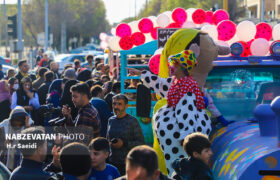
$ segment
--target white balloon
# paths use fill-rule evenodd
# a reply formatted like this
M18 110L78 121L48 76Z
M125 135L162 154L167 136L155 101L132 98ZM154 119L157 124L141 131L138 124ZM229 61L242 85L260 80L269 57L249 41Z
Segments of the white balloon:
M272 33L273 39L274 41L279 40L280 40L280 24L278 24L273 27L273 32Z
M190 8L186 10L187 16L187 21L189 21L193 22L192 17L192 15L196 9L194 8Z
M182 26L182 28L196 28L196 24L190 21L186 21Z
M145 43L152 41L154 41L154 40L151 35L150 33L145 33L147 34L143 34L145 35L145 39L146 39Z
M174 22L172 18L172 12L170 11L169 11L162 12L168 16L171 22Z
M236 33L240 41L244 41L247 42L253 39L254 39L256 32L257 31L256 26L253 22L246 20L241 22L237 25L236 29Z
M236 34L235 34L233 38L228 41L227 41L230 46L232 44L239 41L239 39Z
M169 25L170 21L169 17L167 17L169 16L163 13L158 16L157 17L156 21L160 28L161 27L165 27Z
M211 38L212 36L212 39L216 41L218 38L218 33L217 29L215 25L206 25L202 27L201 30L207 32L208 33Z
M159 54L161 54L163 50L163 48L160 48L156 50L154 54L154 55Z
M215 43L221 46L224 46L229 47L229 44L225 41L217 40L219 41L215 41Z
M101 32L99 36L101 41L105 41L107 37L107 34L103 32Z
M108 47L108 46L107 42L103 41L101 41L100 46L101 49L104 49Z
M158 26L157 21L157 17L155 16L151 16L147 17L151 20L152 20L153 24L153 27L157 27Z
M130 26L132 34L133 33L138 32L139 31L138 26L138 21L133 21L127 24Z
M252 43L250 47L252 54L252 55L257 56L264 56L268 54L269 50L269 43L266 39L262 38L257 38L259 39L255 39Z
M114 37L116 34L116 28L112 28L111 31L111 33Z
M121 49L119 45L120 37L116 36L115 36L113 37L109 40L109 41L108 45L111 50L116 51L120 51Z

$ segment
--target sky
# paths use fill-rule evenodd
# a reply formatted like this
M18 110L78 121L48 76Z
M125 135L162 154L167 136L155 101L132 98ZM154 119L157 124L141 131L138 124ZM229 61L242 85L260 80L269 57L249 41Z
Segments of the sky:
M106 8L106 17L110 24L117 23L124 19L128 17L134 17L135 15L135 2L136 4L136 13L138 13L143 6L145 4L146 0L103 0ZM18 0L6 0L6 3L9 4L13 4L17 3ZM3 4L4 0L0 0L0 4Z

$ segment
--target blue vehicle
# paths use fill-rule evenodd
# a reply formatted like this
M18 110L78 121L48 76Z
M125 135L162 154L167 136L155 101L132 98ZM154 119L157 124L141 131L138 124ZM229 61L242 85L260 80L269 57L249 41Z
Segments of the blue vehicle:
M235 122L226 127L214 129L211 137L212 147L214 154L212 168L215 178L223 180L239 179L243 180L252 179L256 180L271 179L279 179L280 175L280 100L276 98L280 95L280 57L278 53L278 56L258 57L249 57L245 58L239 57L228 57L218 58L213 63L214 67L208 76L205 86L206 90L212 97L215 105L219 109L226 119ZM127 56L131 54L139 55L143 54L148 55L153 55L157 47L156 41L152 41L141 46L139 46L127 51L121 51L121 93L136 93L137 91L133 89L126 89L124 85L126 80L131 79L139 79L139 77L131 77L127 76L126 67L137 68L148 68L148 65L131 65L127 63ZM152 123L144 122L141 118L136 116L136 112L135 101L130 101L127 112L138 118L145 137L146 143L150 144L153 138L152 129ZM151 102L151 117L155 102Z

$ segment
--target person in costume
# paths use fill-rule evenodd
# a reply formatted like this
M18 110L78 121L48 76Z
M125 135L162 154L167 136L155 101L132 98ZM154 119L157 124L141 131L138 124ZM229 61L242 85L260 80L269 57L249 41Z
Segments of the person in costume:
M210 118L206 112L205 104L201 90L205 83L208 74L212 68L212 63L216 58L218 54L228 54L230 49L216 45L209 35L198 30L194 29L180 29L173 34L166 43L161 55L159 72L159 76L155 75L148 71L141 71L134 69L129 69L131 75L140 75L145 85L158 94L163 98L167 98L167 104L163 104L155 113L153 117L155 134L163 152L168 173L170 177L173 171L171 167L172 162L177 159L186 155L182 146L182 140L189 134L196 132L200 132L209 135L211 131L211 122Z

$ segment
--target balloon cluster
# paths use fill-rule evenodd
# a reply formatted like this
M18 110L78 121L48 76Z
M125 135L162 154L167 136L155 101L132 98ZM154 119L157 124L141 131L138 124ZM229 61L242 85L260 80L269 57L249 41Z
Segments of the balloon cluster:
M266 55L268 52L270 41L273 37L274 41L280 40L280 24L278 24L272 28L269 24L262 22L256 25L253 22L245 20L236 25L235 23L229 20L229 15L225 10L219 9L214 12L201 9L190 8L186 10L179 7L172 11L167 11L160 14L156 17L152 16L128 23L121 23L116 28L112 28L111 31L113 37L107 39L107 44L112 51L128 50L136 46L138 46L153 40L157 40L157 28L199 28L203 31L208 33L218 45L230 46L232 43L239 42L243 45L243 52L241 56L258 55ZM100 33L100 39L104 37Z

